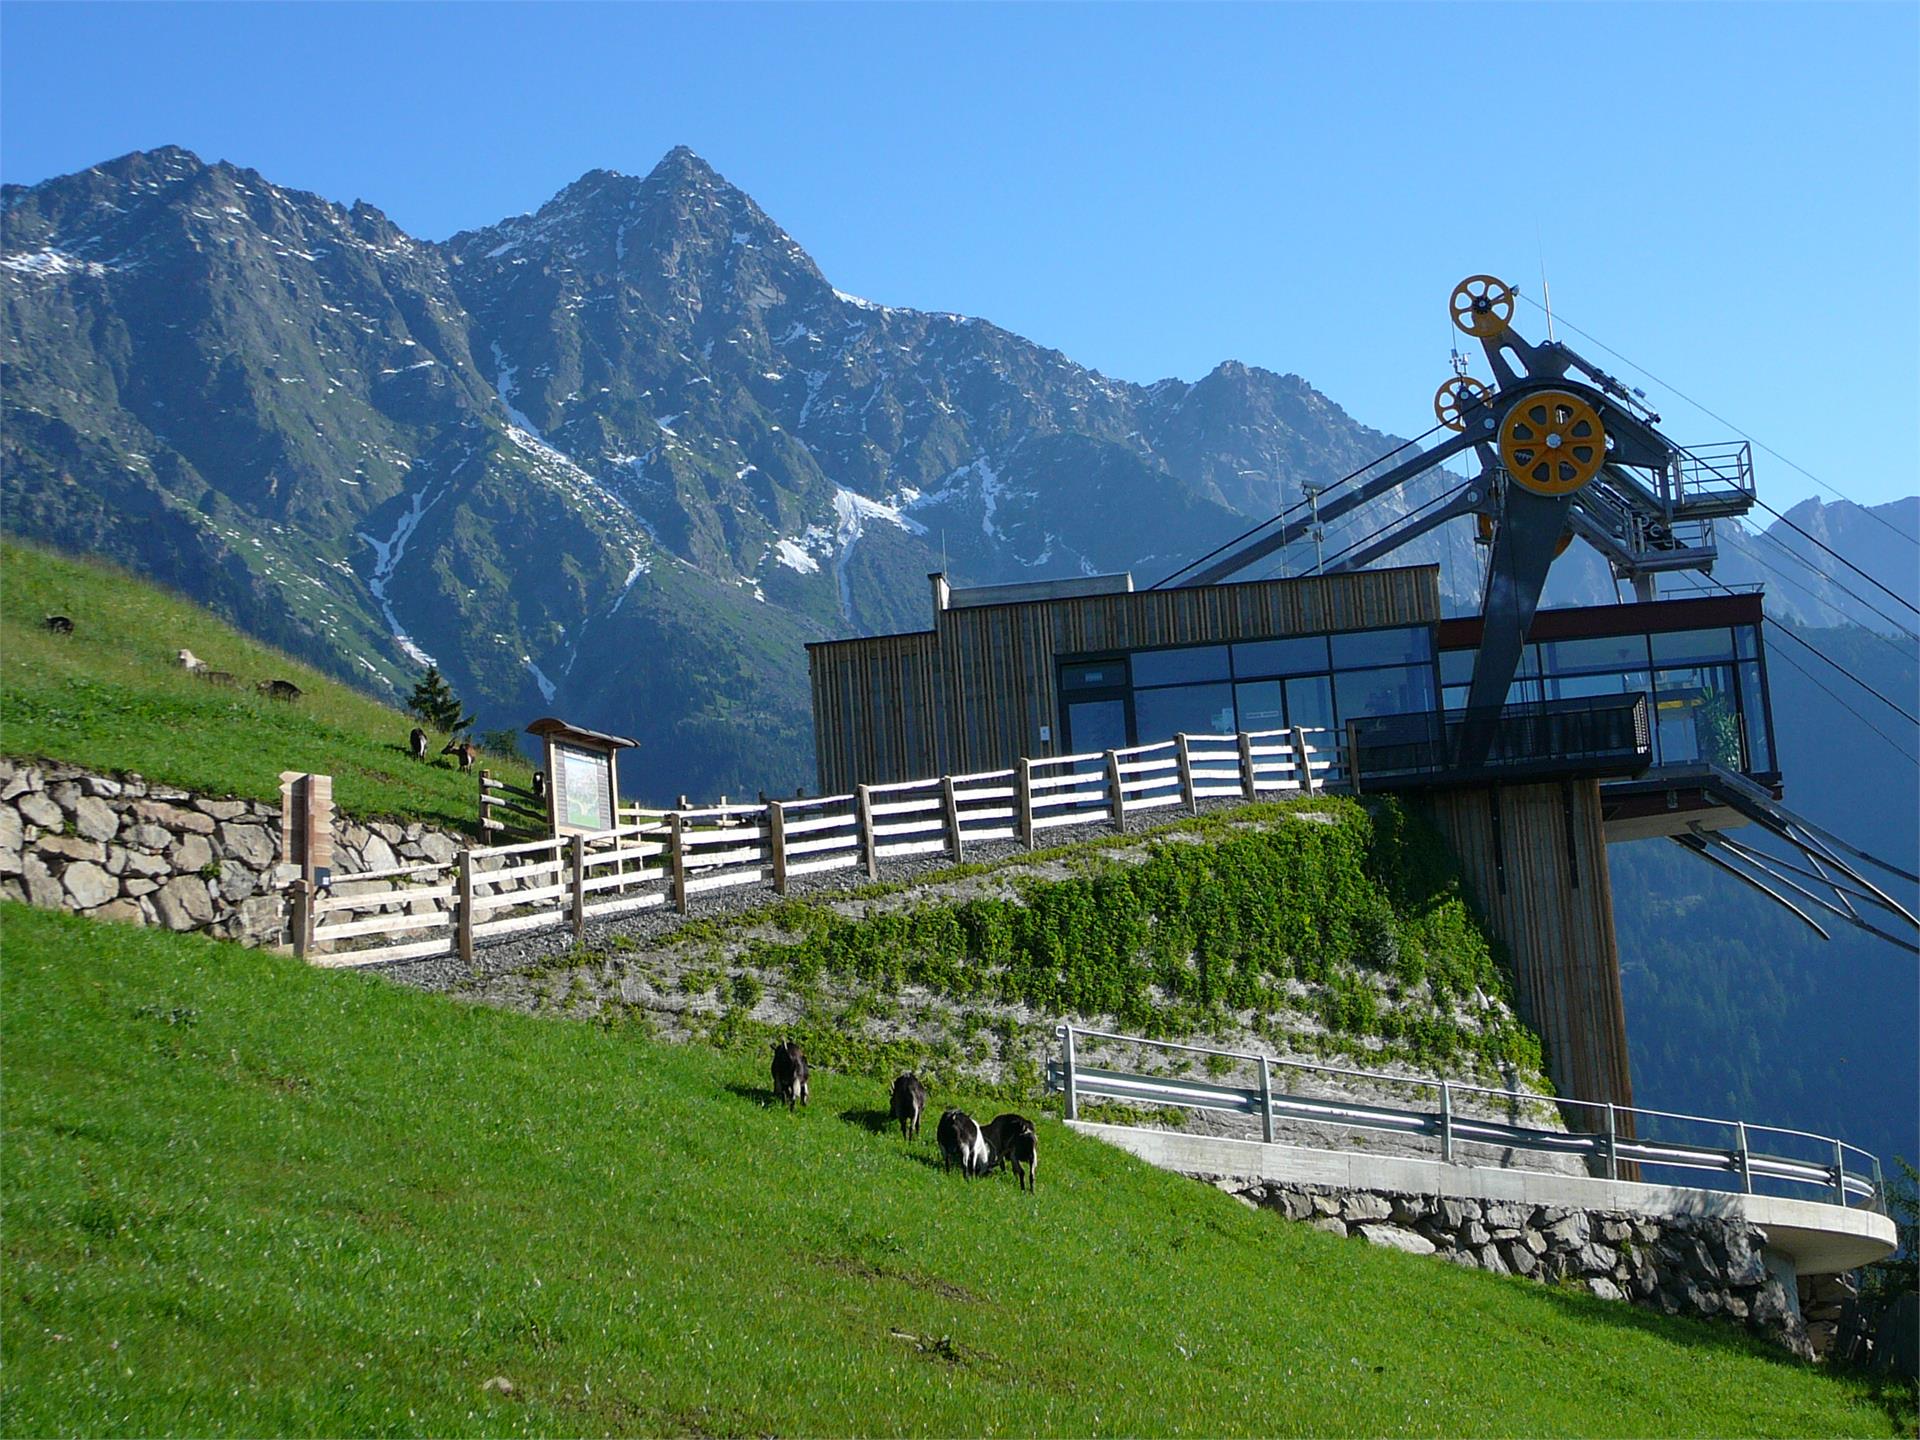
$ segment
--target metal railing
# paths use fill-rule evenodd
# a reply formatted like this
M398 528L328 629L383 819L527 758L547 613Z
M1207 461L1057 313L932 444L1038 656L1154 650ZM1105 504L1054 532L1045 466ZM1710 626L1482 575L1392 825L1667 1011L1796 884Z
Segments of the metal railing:
M1818 1190L1824 1202L1887 1213L1879 1158L1832 1137L1779 1127L1481 1086L1454 1081L1279 1059L1266 1055L1142 1038L1062 1024L1054 1030L1062 1051L1047 1067L1047 1089L1064 1094L1066 1119L1078 1119L1082 1101L1096 1099L1146 1106L1168 1106L1259 1118L1265 1142L1274 1143L1276 1122L1287 1121L1345 1130L1367 1131L1435 1141L1442 1163L1464 1163L1462 1145L1579 1159L1609 1179L1620 1179L1623 1164L1727 1176L1742 1193L1760 1193L1761 1183ZM1086 1064L1078 1048L1089 1039L1204 1058L1205 1063L1254 1068L1258 1084L1239 1086L1177 1074L1124 1071ZM1307 1096L1276 1089L1276 1076L1321 1076L1336 1082L1401 1087L1435 1096L1435 1106L1395 1106L1344 1096ZM1594 1112L1600 1127L1589 1131L1552 1129L1473 1113L1475 1108L1516 1114L1574 1107ZM1640 1134L1683 1127L1725 1131L1731 1145L1714 1145L1676 1135ZM1756 1135L1789 1141L1799 1155L1754 1147Z
M1636 694L1562 699L1509 705L1483 717L1464 711L1361 717L1349 722L1352 763L1362 788L1374 790L1544 775L1613 775L1638 773L1651 762L1652 750L1646 696ZM1467 730L1477 722L1485 728L1487 760L1469 768L1457 763Z

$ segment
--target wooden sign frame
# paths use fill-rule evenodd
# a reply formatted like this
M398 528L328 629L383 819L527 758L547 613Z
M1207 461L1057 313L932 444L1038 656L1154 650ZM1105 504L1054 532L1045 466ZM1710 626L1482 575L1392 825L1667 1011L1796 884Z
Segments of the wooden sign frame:
M619 794L617 768L617 752L637 745L634 740L576 727L553 717L543 717L526 728L544 742L549 820L554 836L584 834L613 829L618 825Z

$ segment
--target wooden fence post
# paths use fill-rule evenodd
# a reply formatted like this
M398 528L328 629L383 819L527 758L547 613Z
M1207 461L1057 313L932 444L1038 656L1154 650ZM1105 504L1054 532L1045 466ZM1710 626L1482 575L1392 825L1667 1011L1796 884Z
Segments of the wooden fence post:
M477 781L478 789L478 810L480 837L483 843L489 843L487 837L491 833L492 805L488 782L489 778L489 771L483 768L478 771Z
M947 838L954 860L958 863L963 857L963 842L955 783L953 777L949 774L942 777L942 801Z
M1346 779L1352 793L1357 796L1362 793L1362 776L1359 761L1357 721L1349 720L1346 726Z
M784 818L784 804L776 801L767 803L768 840L773 888L776 894L784 895L787 890L787 861Z
M295 878L290 888L292 900L290 926L292 949L296 957L305 958L309 956L313 940L314 887L305 877Z
M1303 727L1295 726L1290 733L1294 755L1296 785L1303 794L1315 793L1315 783L1311 766L1311 754Z
M1109 798L1110 822L1116 833L1124 833L1125 817L1123 779L1119 766L1118 753L1110 748L1105 753L1105 769Z
M462 849L458 858L456 885L456 940L459 959L464 963L470 963L473 957L473 930L474 886L471 849Z
M576 941L583 939L585 923L585 836L575 833L569 839L571 886L571 917L573 933Z
M1179 732L1176 737L1178 775L1181 797L1190 814L1197 813L1197 797L1193 780L1189 741L1186 732Z
M1016 797L1018 838L1030 851L1034 846L1033 799L1031 775L1032 761L1027 757L1019 757L1016 769Z
M860 848L865 860L866 873L870 880L879 880L879 860L874 832L870 786L863 784L856 788L856 814Z
M1237 735L1243 799L1249 802L1254 801L1257 797L1256 777L1251 737L1248 732L1240 731Z
M687 910L686 876L683 831L683 817L676 811L670 815L669 843L672 901L677 912L684 915Z
M1260 1072L1262 1099L1263 1139L1266 1144L1273 1144L1275 1138L1270 1059L1263 1054L1260 1058Z

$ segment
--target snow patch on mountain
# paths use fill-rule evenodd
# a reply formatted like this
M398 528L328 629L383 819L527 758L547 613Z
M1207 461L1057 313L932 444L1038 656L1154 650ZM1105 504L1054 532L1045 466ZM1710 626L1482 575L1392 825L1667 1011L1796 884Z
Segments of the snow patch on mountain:
M427 486L411 495L408 509L402 513L391 535L383 541L363 531L356 534L374 551L374 569L368 580L368 587L383 615L398 647L410 659L422 666L432 666L438 662L415 642L398 620L388 593L388 585L405 553L406 547L428 510L446 492L443 486L440 492L429 495Z
M530 657L523 655L520 660L529 672L545 701L552 702L556 693L556 686Z

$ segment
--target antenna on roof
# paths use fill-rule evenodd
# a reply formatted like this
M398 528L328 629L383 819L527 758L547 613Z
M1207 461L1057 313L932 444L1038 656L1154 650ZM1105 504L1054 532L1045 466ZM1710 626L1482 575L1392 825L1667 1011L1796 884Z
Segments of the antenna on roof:
M1547 338L1550 343L1555 340L1550 290L1548 282L1543 249L1540 255L1540 264L1542 279L1543 305L1546 320Z

